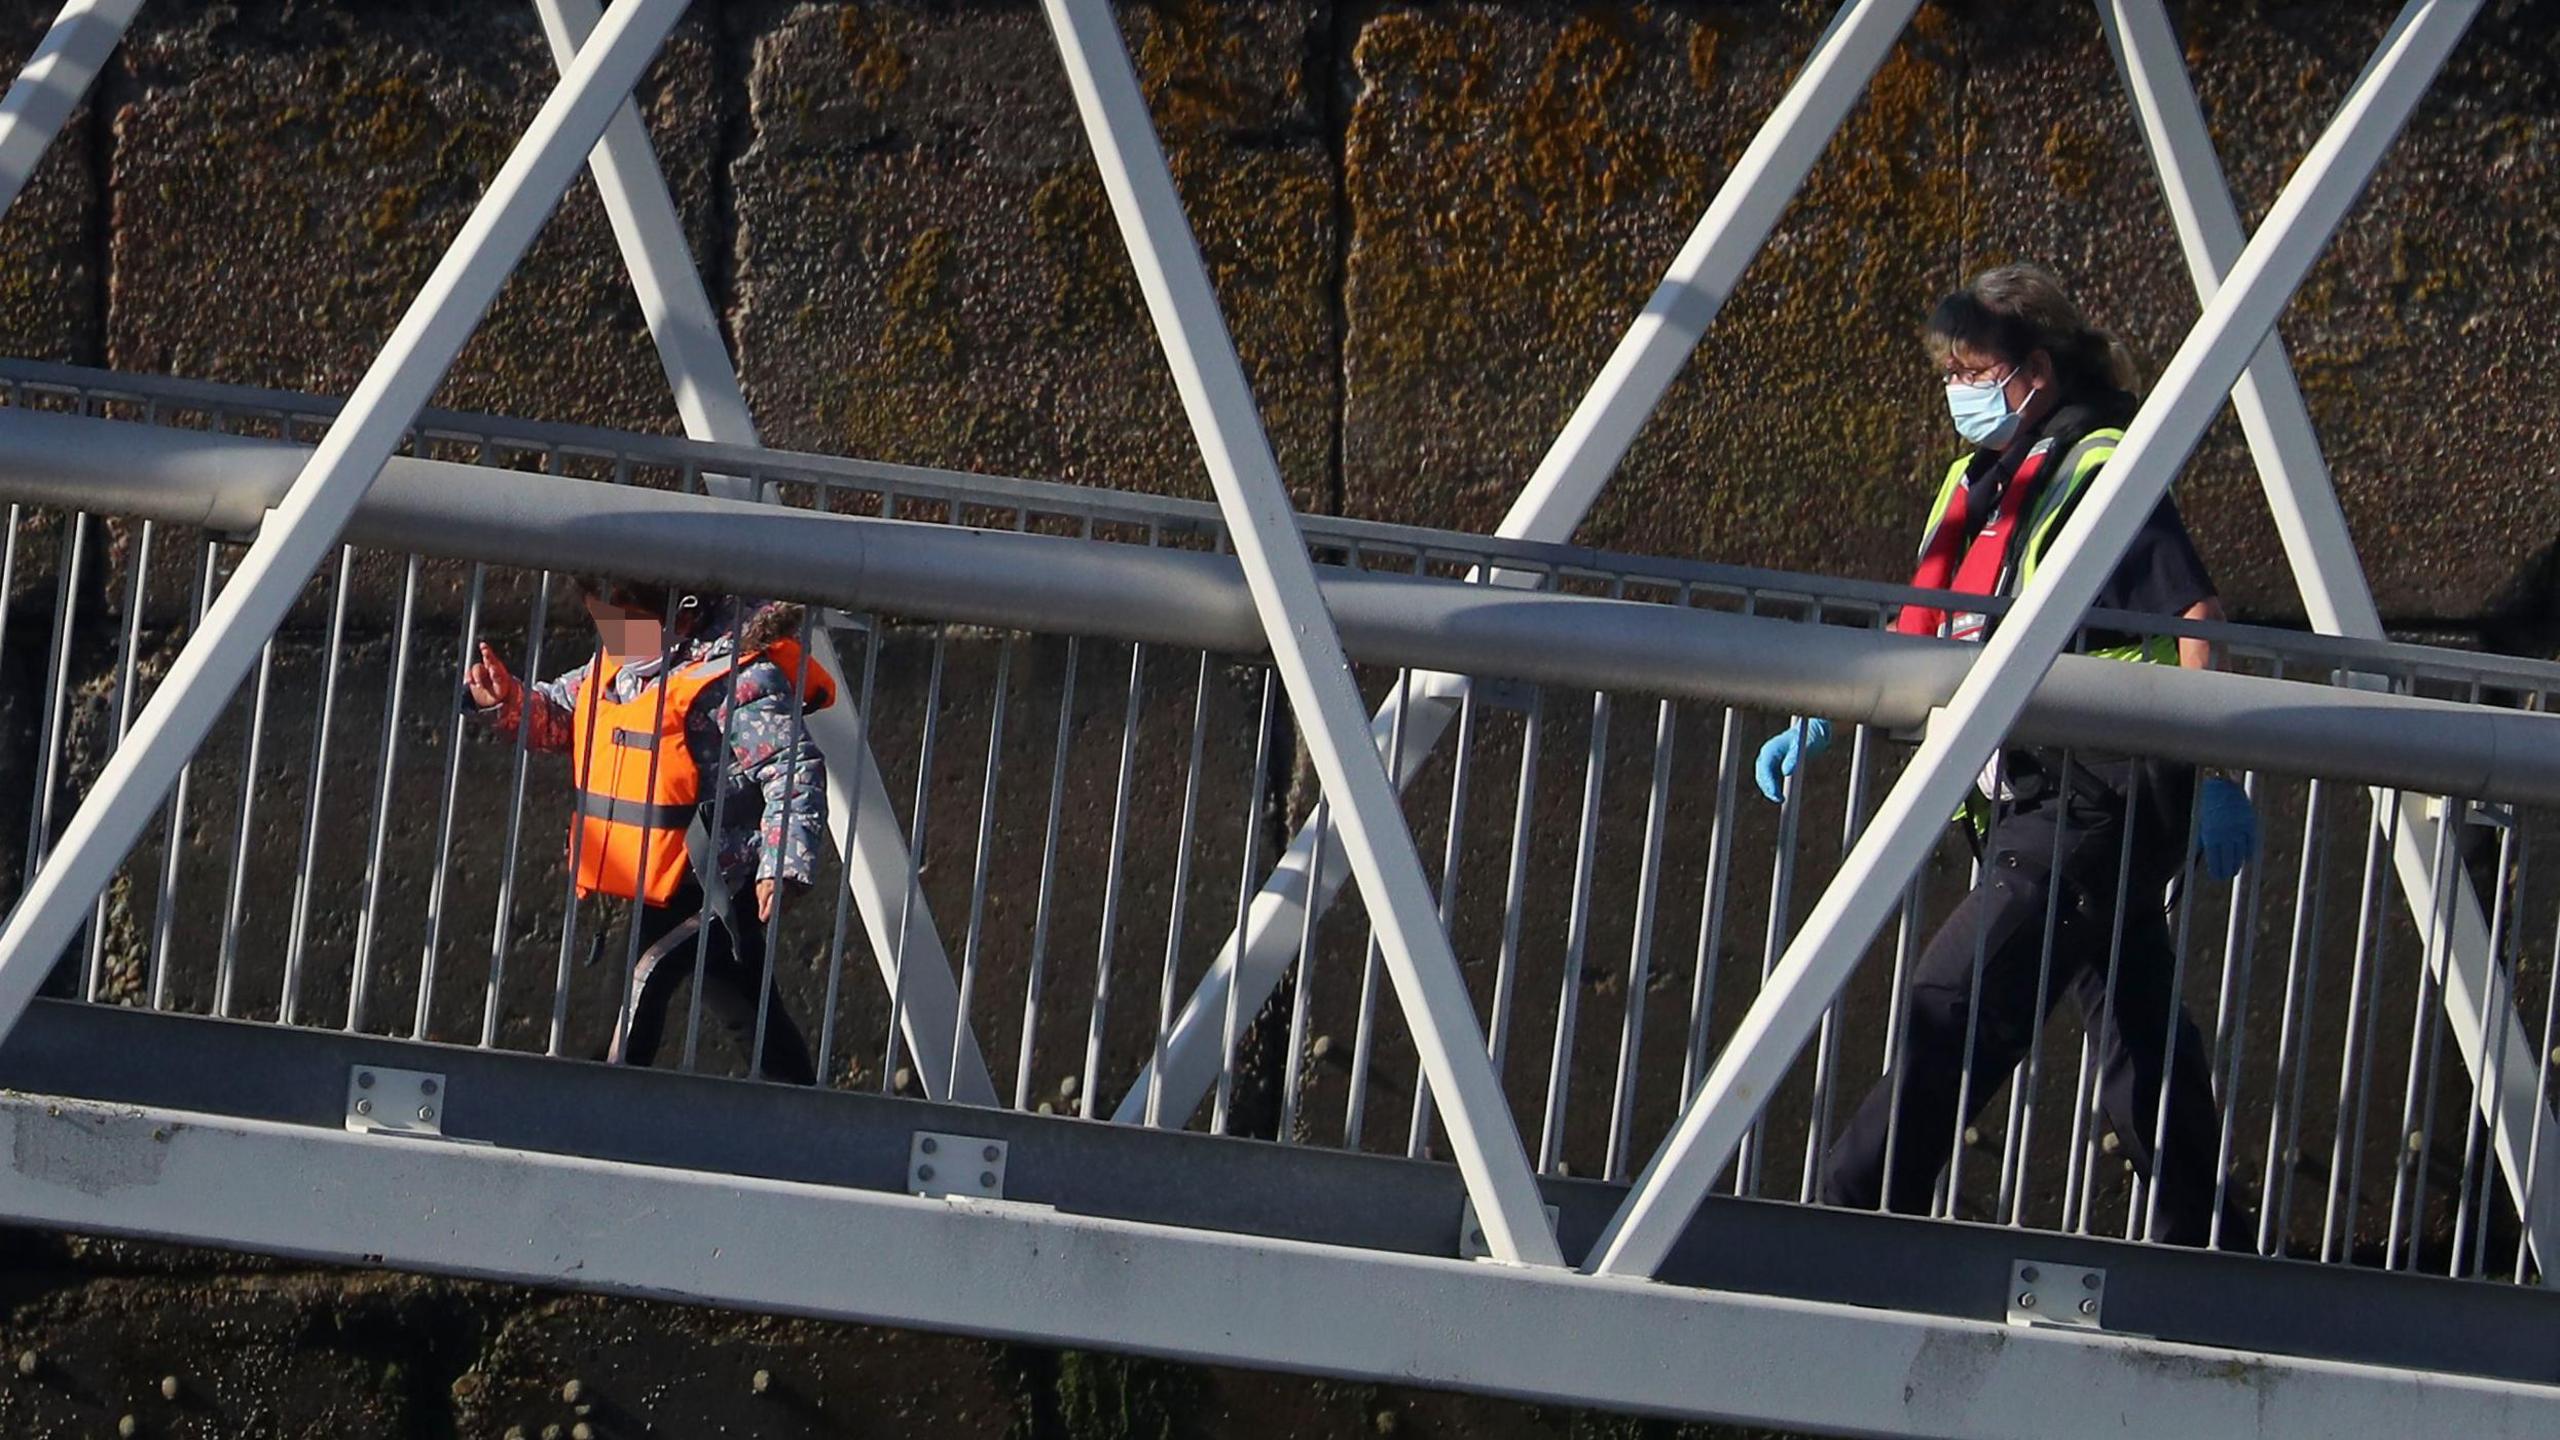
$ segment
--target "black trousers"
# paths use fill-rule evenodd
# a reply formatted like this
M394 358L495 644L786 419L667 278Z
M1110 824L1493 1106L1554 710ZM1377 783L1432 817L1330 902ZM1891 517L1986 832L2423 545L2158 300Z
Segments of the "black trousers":
M2207 1050L2171 986L2175 955L2163 905L2164 868L2137 861L2118 917L2112 862L2121 830L2079 844L2102 844L2109 855L2067 854L2062 874L2108 878L2058 881L2038 856L2032 835L2003 837L2024 843L1994 847L1980 882L1932 938L1911 980L1898 1099L1890 1075L1868 1094L1830 1151L1822 1190L1826 1204L1925 1214L1961 1123L1969 1123L2011 1076L2047 1016L2036 1011L2048 911L2055 917L2046 1011L2066 992L2076 1001L2100 1047L2100 1105L2127 1158L2158 1187L2160 1240L2200 1246L2209 1240L2220 1135ZM2169 1120L2161 1155L2153 1155L2164 1073L2169 1075ZM1975 1030L1968 1086L1965 1063L1968 1020ZM1979 997L1973 993L1976 956L1981 962ZM2113 949L2114 989L2106 984ZM2052 830L2041 831L2050 855Z
M761 1007L764 1045L755 1071L763 1077L795 1084L815 1084L816 1072L804 1037L788 1013L778 985L765 981L765 927L757 921L754 888L744 886L730 898L737 932L705 910L703 891L689 881L665 906L640 906L637 913L640 953L631 983L631 1008L616 1034L607 1058L617 1063L652 1064L661 1047L672 999L700 956L704 970L699 985L703 1009L720 1023L743 1054L753 1054Z

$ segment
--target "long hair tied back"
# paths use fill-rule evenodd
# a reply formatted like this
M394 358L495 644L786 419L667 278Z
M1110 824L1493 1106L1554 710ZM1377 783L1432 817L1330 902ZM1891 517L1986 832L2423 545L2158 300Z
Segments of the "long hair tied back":
M2139 372L2128 349L2109 332L2090 325L2053 274L2034 264L2016 263L1987 269L1962 289L1944 298L1930 316L1925 337L1930 358L1941 365L1956 345L1994 355L2007 363L2023 363L2038 349L2052 358L2058 381L2065 389L2113 389L2131 392L2139 386Z

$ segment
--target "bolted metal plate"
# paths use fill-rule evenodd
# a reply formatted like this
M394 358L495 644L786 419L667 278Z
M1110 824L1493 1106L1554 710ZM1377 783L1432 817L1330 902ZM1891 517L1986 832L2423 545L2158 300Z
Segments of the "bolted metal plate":
M1491 1254L1471 1199L1462 1200L1458 1250L1459 1258L1471 1260L1487 1259ZM1543 1206L1550 1231L1554 1229L1560 1215L1560 1208L1549 1203Z
M909 1193L928 1198L1003 1199L1007 1152L1005 1141L945 1133L918 1131L911 1138L909 1170Z
M2105 1270L2023 1259L2012 1262L2005 1319L2012 1325L2044 1325L2103 1330Z
M441 1137L447 1096L446 1080L442 1074L363 1065L349 1068L344 1127L354 1132L403 1134Z

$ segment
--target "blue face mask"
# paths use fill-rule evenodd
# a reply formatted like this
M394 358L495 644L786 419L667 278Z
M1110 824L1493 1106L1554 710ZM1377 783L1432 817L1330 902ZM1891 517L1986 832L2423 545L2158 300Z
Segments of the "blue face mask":
M2017 371L2013 369L1996 380L1979 383L1947 383L1946 396L1954 426L1965 440L1979 447L1993 447L2005 444L2015 433L2021 417L2019 411L2010 408L2004 388Z

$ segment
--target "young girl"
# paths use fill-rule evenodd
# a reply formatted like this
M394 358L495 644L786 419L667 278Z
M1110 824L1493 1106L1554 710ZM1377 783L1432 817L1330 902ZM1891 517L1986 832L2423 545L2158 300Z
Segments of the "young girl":
M674 594L663 585L579 576L574 582L600 642L594 659L551 680L523 687L485 641L464 682L481 719L504 734L523 733L531 749L571 754L575 798L568 851L580 895L634 900L638 958L607 1058L617 1062L651 1064L662 1041L669 1001L702 953L702 1001L751 1057L750 1074L810 1085L816 1078L806 1044L765 969L767 930L780 886L808 886L827 808L823 763L802 725L802 710L833 703L835 681L807 659L796 638L802 612L798 606ZM710 914L688 852L687 836L698 818L712 836L725 913Z

